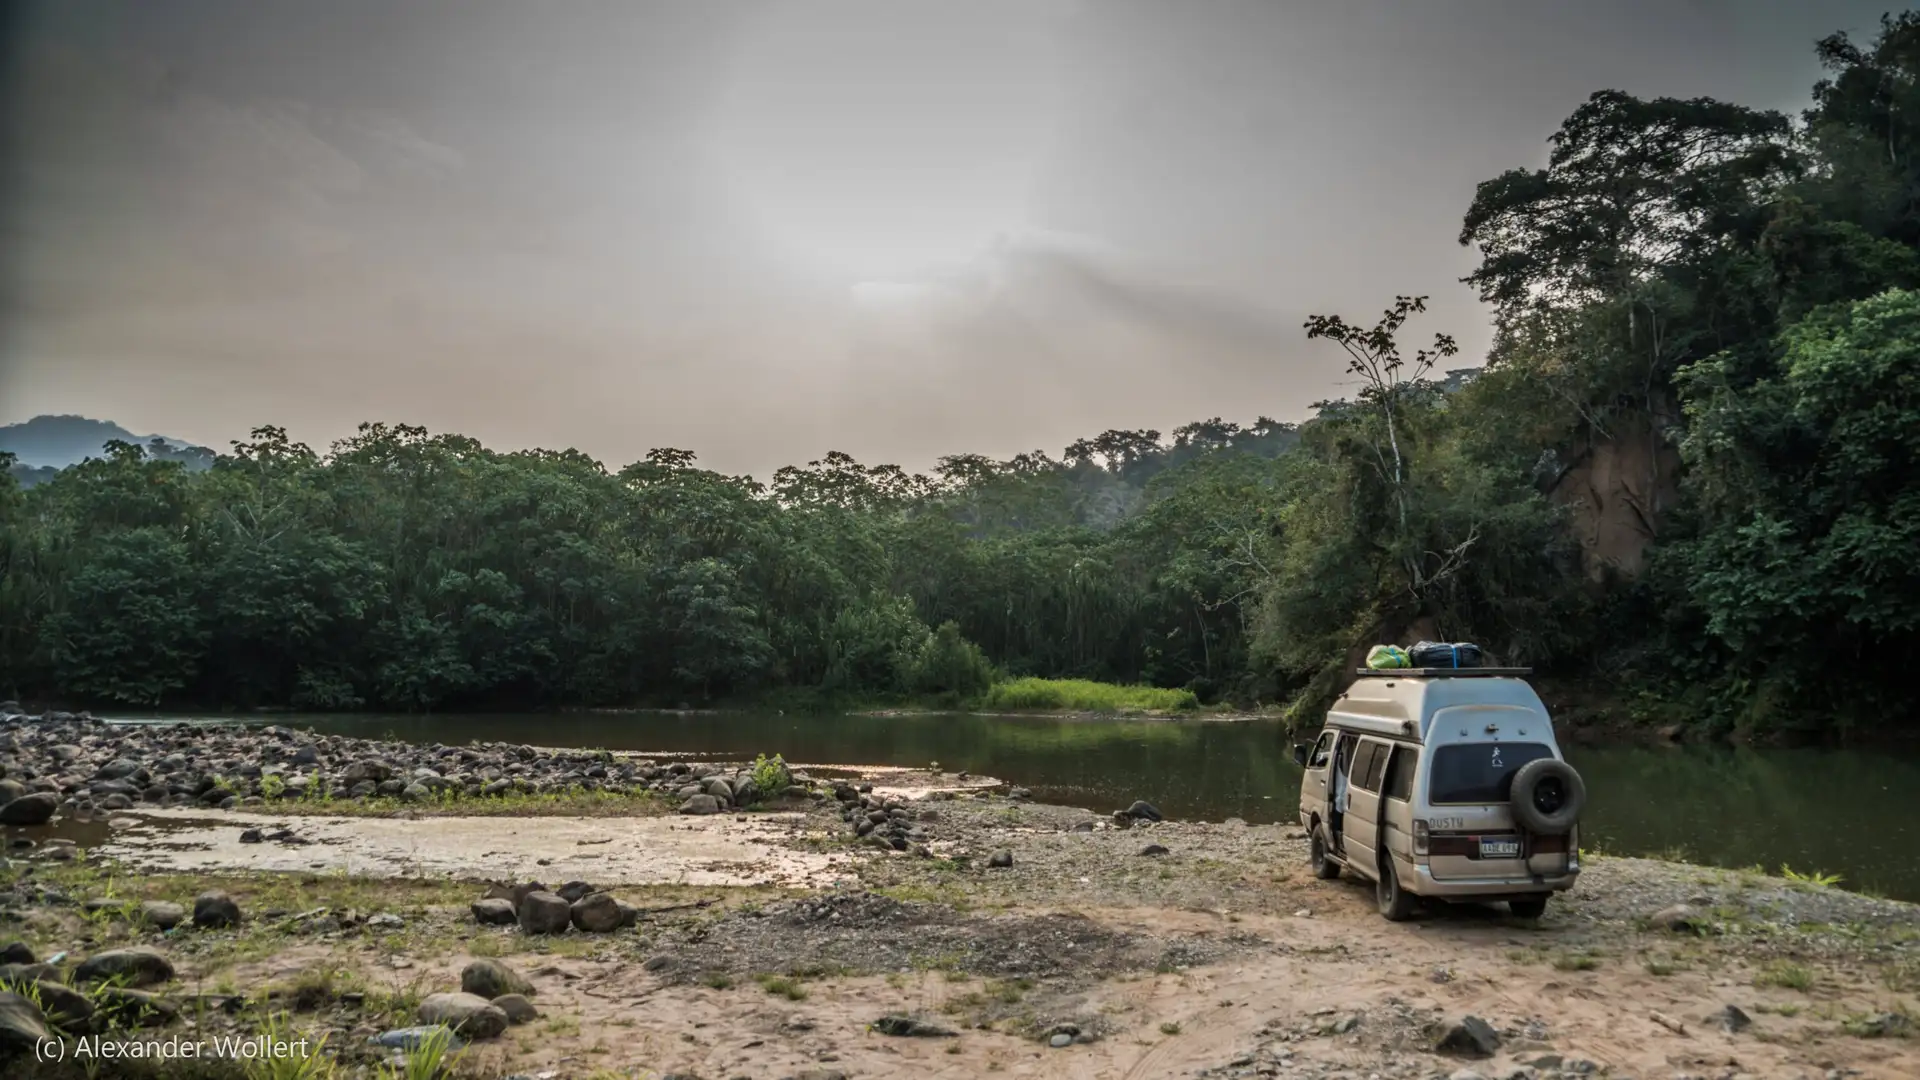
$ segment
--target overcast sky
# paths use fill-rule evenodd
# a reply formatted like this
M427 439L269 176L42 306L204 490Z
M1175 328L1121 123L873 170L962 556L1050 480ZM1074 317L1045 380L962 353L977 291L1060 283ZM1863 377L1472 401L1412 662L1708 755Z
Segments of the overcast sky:
M1487 314L1458 280L1474 263L1456 237L1475 184L1511 167L1543 164L1548 135L1593 90L1719 98L1798 111L1819 74L1811 44L1834 29L1870 36L1886 3L1761 0L1280 2L1100 0L553 2L64 1L6 4L0 50L0 422L74 412L221 448L266 422L320 447L369 419L468 433L498 448L575 446L617 467L660 445L692 449L711 467L760 474L834 450L923 469L942 453L1048 451L1111 427L1170 429L1193 419L1302 418L1312 401L1346 392L1336 349L1304 340L1299 324L1314 311L1369 319L1397 293L1431 293L1431 312L1409 330L1453 333L1474 365L1489 339Z

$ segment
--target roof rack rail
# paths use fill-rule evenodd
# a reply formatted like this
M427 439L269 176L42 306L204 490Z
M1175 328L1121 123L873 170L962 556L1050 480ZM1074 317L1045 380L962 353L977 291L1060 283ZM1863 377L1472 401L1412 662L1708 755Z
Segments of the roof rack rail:
M1518 677L1532 675L1533 669L1529 667L1502 667L1448 668L1427 667L1421 668L1380 669L1362 668L1356 669L1358 676L1387 678L1402 677L1448 677L1461 678L1484 677Z

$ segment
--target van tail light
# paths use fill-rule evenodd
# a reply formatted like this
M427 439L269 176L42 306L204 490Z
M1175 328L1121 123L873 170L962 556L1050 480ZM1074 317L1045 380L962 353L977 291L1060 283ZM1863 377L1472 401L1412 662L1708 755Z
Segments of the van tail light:
M1428 822L1423 819L1415 819L1412 824L1412 830L1413 850L1416 855L1429 855L1431 836Z

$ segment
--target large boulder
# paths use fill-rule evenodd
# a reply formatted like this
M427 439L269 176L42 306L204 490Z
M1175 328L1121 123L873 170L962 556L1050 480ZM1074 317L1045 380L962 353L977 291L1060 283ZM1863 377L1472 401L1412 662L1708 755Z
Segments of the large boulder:
M491 999L511 993L531 997L535 992L530 982L506 965L491 959L479 959L469 964L462 970L460 983L462 991L482 998Z
M96 954L79 964L73 972L74 982L84 983L112 981L120 985L137 988L168 982L174 978L174 968L165 956L151 949L141 948L127 948L110 950Z
M540 891L528 894L520 903L517 913L519 925L523 932L531 934L552 934L563 933L569 926L571 919L570 905L563 899L549 892Z
M52 819L60 804L60 796L53 792L35 792L15 798L0 807L0 825L27 826L44 824Z
M709 815L719 813L721 809L719 801L713 796L709 794L695 794L686 799L679 812L683 814L698 815Z
M497 1037L508 1027L507 1013L486 999L467 992L429 994L421 1003L418 1014L421 1022L428 1025L444 1025L466 1039L487 1039Z
M580 930L590 932L609 932L622 928L624 916L616 899L606 892L594 892L583 897L571 906L570 915L572 925Z

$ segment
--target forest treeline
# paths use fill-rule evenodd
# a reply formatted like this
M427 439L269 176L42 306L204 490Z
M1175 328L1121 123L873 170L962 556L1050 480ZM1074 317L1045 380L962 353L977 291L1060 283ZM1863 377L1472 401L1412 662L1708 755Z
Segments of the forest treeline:
M0 691L66 702L406 709L677 702L780 691L855 696L973 697L995 676L1073 677L1191 688L1204 699L1285 704L1304 713L1333 694L1356 646L1419 629L1485 644L1504 660L1602 684L1648 708L1726 726L1912 727L1917 695L1902 675L1920 642L1920 114L1920 18L1889 18L1871 43L1837 35L1816 46L1828 74L1799 118L1720 102L1595 94L1562 124L1544 167L1513 170L1479 185L1459 237L1482 256L1469 280L1492 309L1498 334L1483 369L1437 381L1453 342L1403 348L1423 317L1419 298L1399 298L1377 323L1316 316L1301 345L1352 369L1363 389L1300 423L1203 421L1171 432L1111 431L1050 454L947 457L926 477L836 454L758 482L702 469L690 452L664 448L615 472L576 452L494 452L464 437L372 424L320 455L267 426L201 472L125 445L30 488L0 489ZM1611 564L1582 549L1570 479L1601 460L1646 472L1608 512L1631 514L1645 543Z

